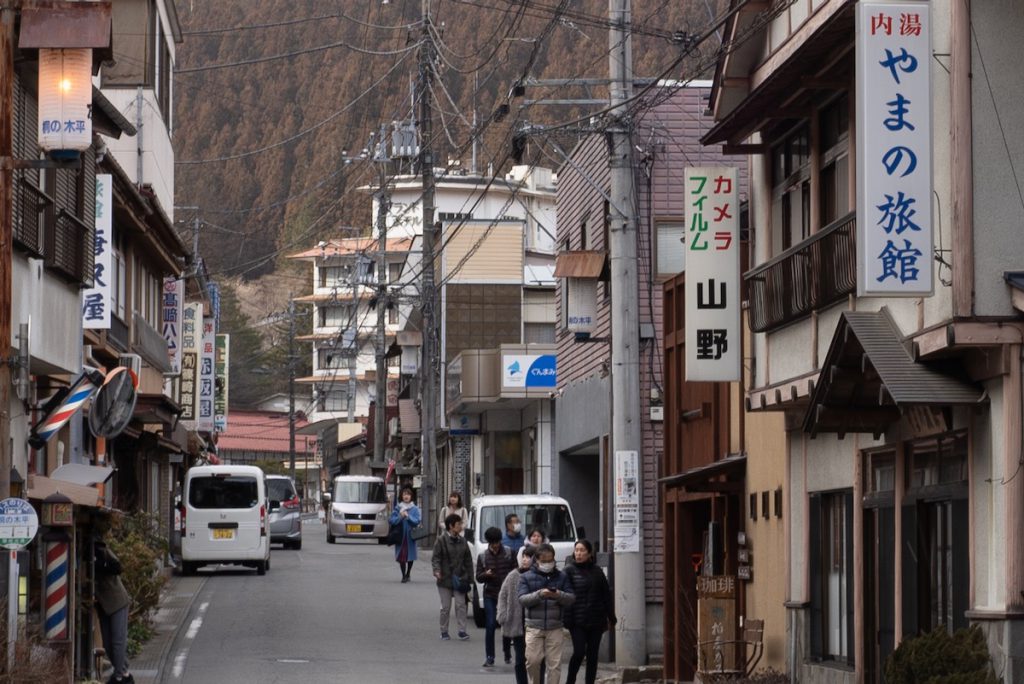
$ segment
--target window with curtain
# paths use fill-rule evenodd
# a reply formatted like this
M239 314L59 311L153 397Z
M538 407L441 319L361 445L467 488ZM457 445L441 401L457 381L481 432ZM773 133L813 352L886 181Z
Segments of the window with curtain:
M809 504L811 539L809 558L811 581L811 618L809 626L812 656L818 660L852 664L854 660L853 647L853 504L852 490L811 494Z
M671 278L685 270L685 250L683 242L686 228L684 221L655 221L656 239L657 277L662 278Z

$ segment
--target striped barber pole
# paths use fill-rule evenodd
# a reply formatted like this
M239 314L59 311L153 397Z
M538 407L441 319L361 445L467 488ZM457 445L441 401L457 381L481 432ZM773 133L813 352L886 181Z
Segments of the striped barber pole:
M35 442L45 443L68 422L68 421L96 391L97 387L87 376L83 375L59 406L46 417L34 430Z
M46 574L45 595L45 633L47 639L56 640L68 639L67 621L68 607L68 544L65 540L46 543L46 563L45 570Z

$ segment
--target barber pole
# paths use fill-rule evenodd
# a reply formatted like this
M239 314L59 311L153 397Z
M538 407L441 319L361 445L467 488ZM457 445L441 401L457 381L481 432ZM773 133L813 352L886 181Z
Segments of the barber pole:
M45 633L47 639L56 640L63 640L68 638L67 620L68 608L68 544L65 540L46 543L46 563L45 570L46 574L45 597Z
M44 444L67 423L70 419L94 393L98 386L92 382L88 375L83 375L58 407L47 416L33 431L32 445L40 449L39 444Z

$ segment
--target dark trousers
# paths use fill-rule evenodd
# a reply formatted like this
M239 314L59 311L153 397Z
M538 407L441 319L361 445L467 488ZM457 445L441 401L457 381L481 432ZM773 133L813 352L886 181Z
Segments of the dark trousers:
M528 684L528 680L525 655L525 634L511 638L511 643L514 653L514 668L516 684ZM545 672L545 668L542 667L540 673L540 684L544 684Z
M495 655L495 634L497 626L496 620L497 598L494 598L485 596L483 599L485 612L485 655L488 660L493 662Z
M569 661L566 684L575 684L576 678L584 657L586 657L585 684L595 684L598 662L598 653L604 631L603 627L574 627L570 629L573 646L573 653Z
M126 655L127 643L128 615L129 608L125 607L107 616L100 608L98 614L101 630L101 636L106 655L113 667L114 676L121 677L128 674L128 667Z

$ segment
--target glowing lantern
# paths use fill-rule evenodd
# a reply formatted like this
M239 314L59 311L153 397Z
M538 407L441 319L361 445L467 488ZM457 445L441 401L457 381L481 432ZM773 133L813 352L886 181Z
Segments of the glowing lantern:
M80 151L88 149L92 143L92 123L91 116L92 94L92 48L39 48L38 111L38 144L47 152Z

